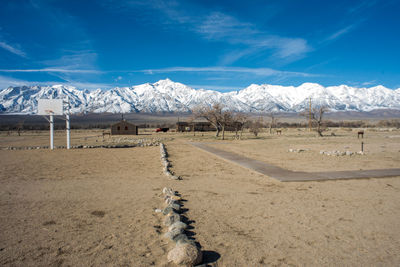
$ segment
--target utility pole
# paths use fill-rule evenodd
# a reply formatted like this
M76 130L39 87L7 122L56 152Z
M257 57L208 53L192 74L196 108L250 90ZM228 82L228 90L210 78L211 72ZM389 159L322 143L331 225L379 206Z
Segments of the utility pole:
M310 113L312 112L311 108L312 110L311 105L311 96L309 99L309 130L311 133L312 127L312 114Z

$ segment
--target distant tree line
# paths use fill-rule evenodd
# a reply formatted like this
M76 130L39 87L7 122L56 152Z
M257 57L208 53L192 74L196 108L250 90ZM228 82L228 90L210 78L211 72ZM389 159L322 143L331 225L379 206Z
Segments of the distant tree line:
M268 128L269 133L272 133L273 129L280 128L309 128L308 121L296 122L287 122L279 121L279 117L272 113L266 115L268 116L252 118L247 114L225 110L222 104L214 104L216 105L205 107L199 107L194 110L192 117L188 120L193 121L200 118L207 120L216 130L216 136L224 138L225 131L235 132L235 138L240 139L244 129L247 129L256 136L260 133L262 128ZM329 127L354 128L385 127L396 128L400 128L400 119L389 119L371 122L362 120L342 121L334 121L323 119L319 120L319 110L315 109L316 114L312 126L317 129L319 124L321 132ZM0 131L13 131L42 130L49 130L49 125L47 121L28 122L25 120L0 122ZM112 122L93 122L89 121L77 122L71 121L71 129L109 129ZM139 128L169 128L173 129L177 126L172 122L155 122L151 123L143 123L137 124ZM54 126L55 130L65 130L65 121L56 121ZM307 119L309 118L309 111L303 111L302 116Z

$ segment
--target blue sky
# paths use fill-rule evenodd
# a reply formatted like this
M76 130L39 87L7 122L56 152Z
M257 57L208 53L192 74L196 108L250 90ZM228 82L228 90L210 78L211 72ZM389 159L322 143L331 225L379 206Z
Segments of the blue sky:
M1 0L0 5L0 88L15 85L51 84L62 83L88 89L135 85L167 78L193 87L225 91L241 89L253 83L260 84L264 83L297 86L305 82L319 83L325 86L344 84L359 87L369 87L381 84L392 89L400 88L400 0L372 0L300 1L290 0L218 1L200 0L196 1L128 0L103 0L91 1L67 0Z

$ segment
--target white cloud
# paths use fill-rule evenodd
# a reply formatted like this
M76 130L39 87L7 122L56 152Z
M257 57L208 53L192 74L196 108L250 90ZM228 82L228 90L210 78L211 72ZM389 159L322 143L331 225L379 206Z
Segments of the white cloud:
M81 82L72 80L68 80L64 82L56 81L30 81L17 79L10 77L0 75L0 90L3 89L7 88L10 86L29 86L40 85L45 86L59 84L65 85L72 86L82 89L87 89L91 90L96 89L108 89L114 87L114 85L110 84L101 83L97 83Z
M193 85L191 84L187 86L189 86L195 89L215 90L220 91L235 91L243 89L243 87L224 86L208 85Z
M31 83L27 81L17 79L5 76L0 75L0 90L3 89L4 89L10 86L15 86L30 85Z
M331 41L336 39L349 32L355 28L357 24L351 24L337 31L326 38L325 41Z
M213 73L217 72L220 73L243 73L250 74L267 77L268 76L275 76L310 77L316 76L317 75L306 73L298 72L282 71L269 68L256 68L234 67L220 67L174 67L155 69L148 69L136 71L132 72L141 72L149 74L160 73L183 72L195 72L200 73L198 72Z
M175 1L150 0L148 1L133 1L123 2L123 7L119 6L118 10L125 10L131 8L146 8L155 10L163 15L164 20L160 21L165 25L170 26L175 31L178 25L187 30L196 33L204 39L211 41L218 41L236 45L235 52L239 50L239 53L228 52L225 56L222 57L221 63L230 64L244 57L253 55L270 49L272 57L283 59L290 61L304 57L312 49L304 38L294 38L276 35L263 31L259 30L257 26L248 22L242 21L235 17L221 12L205 10L198 7L184 8L180 3ZM115 10L114 4L121 5L121 2L117 2L110 0L107 7ZM197 10L194 14L190 9Z
M43 68L41 69L0 69L0 72L11 73L26 73L43 72L47 72L52 73L50 72L59 73L72 73L91 74L89 73L95 74L99 74L104 72L96 70L78 69L74 69L54 68Z
M27 56L25 52L15 47L10 45L3 41L0 41L0 47L12 53L21 57L26 58Z

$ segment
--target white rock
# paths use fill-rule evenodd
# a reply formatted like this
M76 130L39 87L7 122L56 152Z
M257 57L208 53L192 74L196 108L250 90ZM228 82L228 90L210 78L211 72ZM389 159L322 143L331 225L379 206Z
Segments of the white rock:
M173 262L178 265L194 266L202 262L202 254L201 250L198 249L198 247L190 243L186 243L184 244L177 244L174 249L173 249L169 252L167 257L168 261L169 262Z

